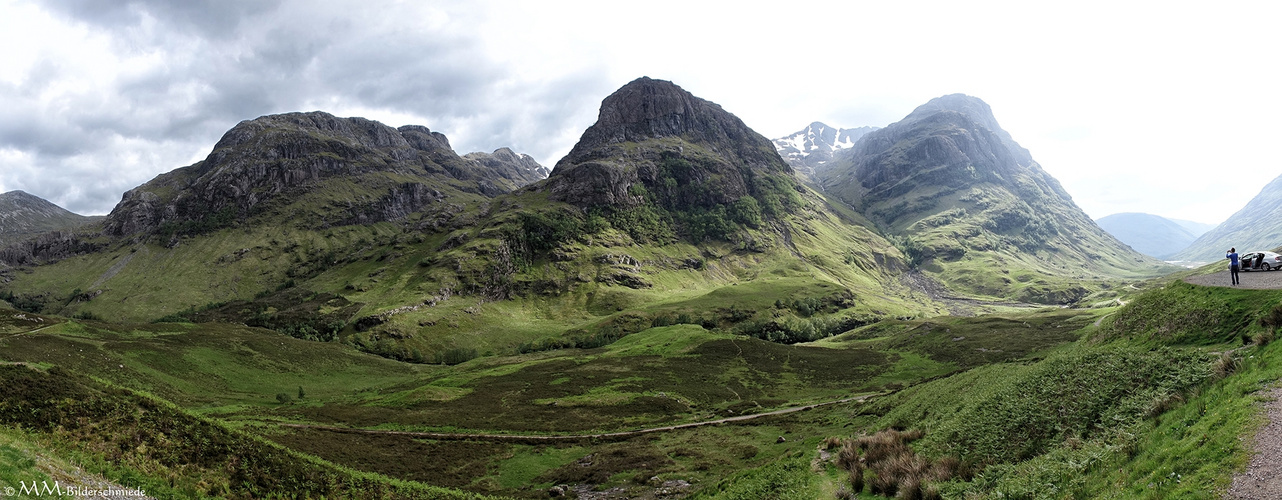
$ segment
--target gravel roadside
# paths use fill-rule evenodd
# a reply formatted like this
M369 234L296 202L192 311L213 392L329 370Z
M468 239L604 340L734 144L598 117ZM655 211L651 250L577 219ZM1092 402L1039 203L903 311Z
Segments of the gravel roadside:
M1226 270L1210 274L1187 277L1184 281L1197 285L1210 286L1233 287L1251 289L1282 289L1282 271L1252 271L1239 273L1239 285L1231 285L1230 271Z
M1222 497L1227 500L1273 500L1282 499L1282 388L1273 388L1268 392L1267 401L1262 404L1268 423L1259 429L1251 439L1252 455L1246 470L1234 476L1231 486ZM1186 282L1206 286L1230 287L1250 289L1282 289L1282 271L1252 271L1239 273L1239 285L1232 285L1228 269L1219 272L1185 278Z
M1258 431L1252 440L1254 450L1246 471L1235 475L1231 486L1223 497L1228 500L1274 500L1282 498L1282 435L1282 388L1275 388L1270 390L1267 397L1272 398L1264 403L1267 413L1268 423Z

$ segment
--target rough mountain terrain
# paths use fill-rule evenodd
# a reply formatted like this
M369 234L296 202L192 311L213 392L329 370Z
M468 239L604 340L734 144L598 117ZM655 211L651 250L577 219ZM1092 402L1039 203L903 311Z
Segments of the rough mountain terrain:
M1101 229L1074 204L1067 191L1000 127L987 104L974 97L956 94L933 99L900 121L863 137L853 148L815 173L826 192L850 205L896 241L923 271L937 275L949 287L965 293L1043 303L1071 303L1091 293L1080 283L1161 273L1164 265L1135 252Z
M654 205L669 210L709 209L731 205L747 197L755 198L758 204L769 204L779 189L795 190L792 170L778 155L769 141L716 104L697 98L670 82L641 78L626 85L604 100L597 122L586 130L580 140L565 158L559 161L541 190L546 190L551 198L585 208L626 209L643 205Z
M94 222L101 217L86 217L71 212L41 198L19 190L0 194L0 248L45 232L60 230L70 230Z
M956 94L933 101L822 165L825 193L802 183L772 144L726 110L665 81L641 77L603 100L598 119L550 175L529 158L507 150L458 156L438 132L315 113L276 115L242 123L227 133L206 160L171 172L131 191L104 224L74 233L50 233L0 254L13 265L0 275L0 436L79 457L112 481L143 481L156 496L478 498L484 495L655 498L694 493L715 498L950 497L1196 497L1225 481L1243 420L1222 413L1278 374L1279 292L1124 280L1162 271L1093 226L1054 181L998 125L983 101ZM0 461L18 456L0 440ZM1027 307L1029 301L1074 307Z
M467 193L491 198L539 179L543 169L526 156L522 157L504 149L492 154L477 154L469 158L457 156L445 136L420 126L404 126L397 129L363 118L340 118L321 112L272 115L240 123L224 135L204 161L165 174L127 193L104 222L104 233L113 237L155 232L165 227L189 234L216 229L270 210L285 210L295 220L314 227L373 223L397 219ZM343 193L331 193L315 188L322 186L331 191L342 186ZM299 198L308 198L306 204L298 205Z
M867 126L852 128L840 128L832 127L820 122L813 122L804 129L785 137L774 139L773 142L780 155L802 176L807 179L813 179L815 170L833 159L838 152L850 149L861 138L868 133L877 130L879 127Z

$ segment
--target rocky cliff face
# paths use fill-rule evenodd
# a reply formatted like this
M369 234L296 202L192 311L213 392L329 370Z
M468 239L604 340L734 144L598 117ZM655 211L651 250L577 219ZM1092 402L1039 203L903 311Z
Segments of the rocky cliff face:
M569 154L557 164L544 187L553 199L584 207L622 209L650 203L668 210L683 210L729 204L747 196L761 196L771 179L792 185L792 169L779 157L770 141L750 129L739 119L715 104L692 95L671 82L641 78L624 86L603 101L597 122L588 129Z
M161 228L198 231L251 217L272 204L289 204L334 178L354 182L352 199L327 199L320 224L366 223L399 218L456 192L488 196L503 194L531 182L539 166L526 158L499 154L470 159L456 155L445 136L421 126L391 127L363 118L339 118L320 111L267 116L241 123L226 133L204 161L162 175L126 194L105 221L104 233L115 236L157 232Z

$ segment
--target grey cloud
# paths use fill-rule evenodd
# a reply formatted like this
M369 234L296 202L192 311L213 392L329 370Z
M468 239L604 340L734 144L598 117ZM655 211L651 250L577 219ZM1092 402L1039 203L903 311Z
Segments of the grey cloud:
M121 75L90 94L63 96L57 112L42 108L35 96L43 82L55 81L69 70L52 61L26 75L25 89L0 87L0 146L24 151L34 160L32 174L0 173L0 184L38 194L80 213L108 212L123 192L159 174L186 165L192 157L208 152L219 137L238 122L267 114L300 110L311 103L338 99L357 107L391 110L423 117L423 125L448 135L461 153L511 147L551 166L595 116L596 104L615 88L599 74L586 71L532 84L489 58L466 7L447 14L449 22L428 30L413 24L415 11L401 16L374 9L352 9L328 3L131 1L126 3L68 0L49 0L44 5L69 18L112 36L113 48L127 55L155 49L166 55L165 63ZM139 29L147 16L157 20L154 30Z
M501 90L502 95L494 96L498 100L512 104L505 107L489 110L491 115L481 122L464 146L472 145L479 149L493 149L504 145L522 153L529 154L550 168L596 118L599 102L616 89L615 84L599 73L586 72L567 75L542 85Z
M88 0L47 0L43 3L56 12L76 20L110 29L122 29L140 24L144 11L172 29L186 31L194 30L205 38L224 39L235 36L241 23L247 18L271 12L280 6L279 0L187 0L183 1L155 0L131 0L124 2Z

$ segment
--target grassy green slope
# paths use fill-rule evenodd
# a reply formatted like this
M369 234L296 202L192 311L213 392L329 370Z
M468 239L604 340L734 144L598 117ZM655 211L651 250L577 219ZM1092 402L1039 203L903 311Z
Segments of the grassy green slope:
M386 429L526 434L615 431L712 419L884 391L970 367L1017 359L1075 340L1077 328L1092 321L1097 312L1056 310L1025 318L907 320L807 345L782 345L685 324L647 329L601 348L556 350L478 359L448 368L409 365L359 353L344 344L307 342L264 330L220 325L161 324L129 327L3 311L0 360L49 366L163 398L224 425L360 470L480 492L540 494L554 485L581 483L641 492L667 481L691 482L686 491L707 487L743 468L763 467L782 457L810 453L823 436L842 432L851 403L731 426L704 427L603 442L441 441L399 436L357 435L318 429L278 427L277 423L290 422ZM64 451L79 438L100 439L94 435L51 432L40 436L41 445ZM180 483L225 484L218 475L191 469ZM424 454L436 457L429 461L408 461L391 458ZM279 392L292 396L287 405L275 400ZM129 458L143 468L152 458ZM95 451L76 460L90 461ZM966 346L958 353L950 345Z
M907 388L846 415L857 430L847 435L868 435L885 428L916 429L925 433L913 446L916 463L953 463L950 481L921 482L919 473L886 472L907 489L954 498L1219 498L1233 474L1245 464L1248 448L1243 438L1260 424L1259 393L1281 378L1279 344L1269 342L1278 322L1280 292L1199 287L1176 281L1142 295L1127 306L1106 312L1084 326L1082 340L1011 363L988 364ZM781 480L777 469L789 467L784 459L711 489L717 498L746 498L735 490L767 491L779 496L814 497L828 491L853 491L844 470L835 468L833 456L824 472ZM863 472L865 494L878 484L878 473ZM878 331L909 328L891 324L869 329L868 336ZM855 453L873 462L869 451Z
M318 228L296 214L320 210L337 202L320 195L342 187L334 184L317 195L262 212L246 223L196 235L118 243L98 252L11 272L6 288L25 308L56 314L134 323L162 318L247 323L289 331L337 333L368 350L396 358L431 361L444 352L459 349L493 354L510 353L523 344L558 342L603 335L618 337L666 319L690 318L692 322L725 329L749 321L763 338L771 331L786 331L791 343L880 318L935 314L943 310L929 302L914 301L895 277L904 259L897 249L859 224L859 216L840 211L810 190L797 198L800 206L755 228L741 227L732 238L691 243L685 240L638 241L622 226L585 227L590 217L574 207L547 200L545 193L525 192L482 204L479 197L465 205L420 213L400 222ZM524 248L518 239L528 234L556 230L535 252ZM475 222L466 227L438 223L439 217ZM560 230L556 224L569 224L574 231ZM793 304L808 301L801 312Z
M6 429L1 435L16 439L14 445L0 445L0 453L15 465L0 466L5 481L33 481L39 478L31 469L28 448L47 449L58 455L57 462L72 462L121 485L166 498L245 497L280 495L296 498L327 496L382 498L389 496L409 498L475 498L479 496L355 471L303 455L188 413L167 403L121 389L58 368L40 369L24 366L0 365L0 377L7 388L0 400L0 419L4 425L21 427L25 434Z

